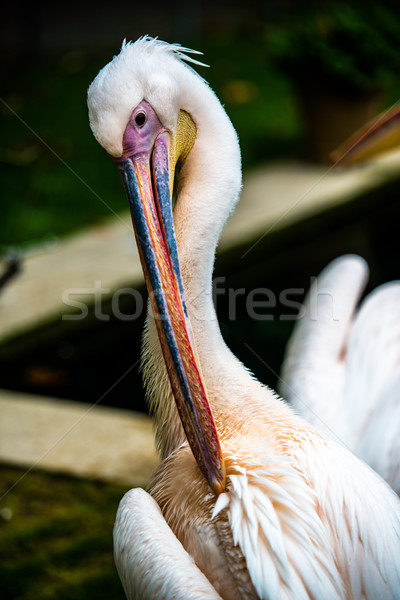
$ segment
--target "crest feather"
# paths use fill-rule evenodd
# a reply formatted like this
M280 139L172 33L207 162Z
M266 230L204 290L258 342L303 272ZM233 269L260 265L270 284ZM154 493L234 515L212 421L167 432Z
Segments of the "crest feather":
M144 35L134 42L130 41L128 42L124 39L121 47L121 51L125 50L130 47L133 47L137 50L142 50L149 53L168 53L173 55L182 61L198 65L204 67L210 66L191 57L190 54L200 55L204 54L200 51L181 46L179 43L169 43L158 39L158 37L153 37L148 35Z

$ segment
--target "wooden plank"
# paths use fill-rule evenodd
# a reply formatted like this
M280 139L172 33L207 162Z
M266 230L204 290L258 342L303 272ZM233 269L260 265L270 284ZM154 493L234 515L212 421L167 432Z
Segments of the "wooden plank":
M59 473L96 479L113 481L131 486L145 486L158 461L154 445L151 420L148 416L128 411L56 399L45 398L0 390L0 461L26 469L41 468Z
M129 215L124 213L118 219L112 218L105 224L95 226L53 244L40 246L31 250L23 256L22 273L10 281L0 295L0 345L6 345L8 340L55 321L77 309L65 302L66 296L74 302L92 306L96 292L106 301L116 290L129 286L139 289L144 282ZM233 248L248 243L249 248L261 237L301 222L310 217L352 200L388 181L399 177L400 152L396 152L368 164L343 170L307 164L291 163L271 164L257 169L247 174L241 200L233 216L229 221L222 235L218 250L220 254L227 253Z

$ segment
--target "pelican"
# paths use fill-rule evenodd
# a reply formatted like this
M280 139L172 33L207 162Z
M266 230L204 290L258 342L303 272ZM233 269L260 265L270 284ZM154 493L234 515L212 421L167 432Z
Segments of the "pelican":
M349 255L337 258L326 267L311 287L304 305L305 313L297 322L287 348L281 375L280 392L303 417L326 434L344 444L382 476L400 495L400 281L393 281L381 285L366 297L357 311L357 306L367 283L369 267L362 257ZM368 123L353 135L332 154L333 161L355 164L400 147L400 105L396 105L393 109L386 111Z
M226 346L220 332L212 300L212 273L216 246L224 224L236 205L241 189L241 158L236 132L215 94L188 63L197 63L190 50L144 36L134 43L124 43L119 54L100 71L88 90L89 117L93 134L119 168L129 201L136 238L150 300L143 344L144 383L155 422L156 443L161 457L147 490L131 490L121 501L114 530L115 561L127 598L319 599L400 598L400 503L392 488L347 449L324 436L295 413L275 392L258 382Z

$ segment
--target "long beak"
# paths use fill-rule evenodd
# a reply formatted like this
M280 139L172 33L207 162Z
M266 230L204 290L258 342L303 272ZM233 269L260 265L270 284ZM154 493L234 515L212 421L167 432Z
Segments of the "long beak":
M330 158L333 163L337 163L350 164L365 161L378 155L400 147L400 103L393 108L384 112L373 119L355 133L331 154Z
M128 197L138 248L165 361L177 407L187 438L200 469L214 491L220 494L225 488L225 472L217 433L197 360L185 301L172 213L169 155L169 134L163 130L157 137L152 149L117 161Z

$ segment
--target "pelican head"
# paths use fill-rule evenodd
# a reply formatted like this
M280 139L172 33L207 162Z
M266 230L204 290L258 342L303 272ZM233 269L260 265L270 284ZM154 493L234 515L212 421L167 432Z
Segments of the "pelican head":
M120 171L128 198L139 252L163 354L176 404L185 433L200 469L215 492L219 493L225 489L225 474L218 437L202 377L187 309L177 247L172 210L172 201L175 170L185 170L196 145L197 156L202 155L199 128L212 127L205 110L213 110L217 121L228 119L212 91L204 81L186 62L199 62L188 56L193 51L145 37L134 43L123 44L120 54L101 70L89 88L88 101L90 124L95 137L113 159ZM238 153L235 133L235 143L226 140L226 152ZM214 210L206 201L201 210ZM208 102L203 104L204 93L208 95ZM232 184L239 190L240 180Z

